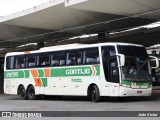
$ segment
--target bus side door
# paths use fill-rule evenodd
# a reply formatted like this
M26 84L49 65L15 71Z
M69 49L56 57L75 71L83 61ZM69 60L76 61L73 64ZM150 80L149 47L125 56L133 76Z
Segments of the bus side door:
M110 93L110 96L118 96L119 88L119 73L117 65L118 65L117 62L117 57L115 56L116 57L112 57L109 61L109 85L110 91L109 89Z
M110 88L109 80L109 76L110 78L109 73L109 64L108 60L104 61L103 62L103 69L101 66L101 71L104 71L104 75L100 77L102 78L101 79L102 83L101 82L102 86L102 91L103 89L102 95L107 96L111 95L110 94L109 90L110 90L109 86Z

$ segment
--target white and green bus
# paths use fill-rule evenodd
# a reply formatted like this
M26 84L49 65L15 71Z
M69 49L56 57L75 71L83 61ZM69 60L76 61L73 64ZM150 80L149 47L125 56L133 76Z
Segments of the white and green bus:
M15 52L7 53L5 57L4 70L4 92L7 94L18 94L21 99L28 99L33 100L39 95L53 95L76 96L86 96L90 97L93 102L99 101L101 96L125 97L128 96L150 96L152 91L152 85L150 60L148 55L144 47L140 45L125 43L101 43L97 44L88 45L84 44L74 44L57 46L49 47L45 47L35 51Z

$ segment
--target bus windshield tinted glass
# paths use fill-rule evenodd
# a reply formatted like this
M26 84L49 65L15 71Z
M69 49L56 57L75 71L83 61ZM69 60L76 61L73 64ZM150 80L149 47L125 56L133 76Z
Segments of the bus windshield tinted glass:
M142 57L148 57L148 55L144 47L134 46L127 46L123 45L119 45L117 46L118 50L119 55L120 54L124 54L125 56L129 56Z
M138 81L150 81L151 79L151 74L149 64L149 60L147 58L141 57L133 57L129 56L128 58L126 55L125 60L125 66L122 67L122 80Z

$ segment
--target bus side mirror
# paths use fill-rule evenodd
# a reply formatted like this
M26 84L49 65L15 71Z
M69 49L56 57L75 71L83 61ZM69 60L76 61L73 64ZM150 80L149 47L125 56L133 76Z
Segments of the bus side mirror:
M153 56L149 56L150 58L150 63L152 70L154 68L158 68L159 66L159 62L158 58Z
M125 64L125 56L122 54L116 54L117 57L118 55L119 61L120 59L118 67L126 65Z

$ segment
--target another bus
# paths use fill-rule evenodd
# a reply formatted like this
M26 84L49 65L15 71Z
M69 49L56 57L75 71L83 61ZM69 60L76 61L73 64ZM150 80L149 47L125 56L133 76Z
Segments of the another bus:
M152 75L153 85L152 83L153 86L153 90L156 90L160 89L160 67L156 68L153 68L152 71ZM159 49L158 48L156 49L153 47L151 47L151 48L147 50L147 52L149 55L153 55L157 57L160 64L160 58ZM152 66L152 62L151 60L151 64ZM154 60L153 63L154 64L155 64Z
M101 43L97 44L88 45L84 44L74 44L57 46L49 47L45 47L35 51L15 52L7 53L5 57L4 70L4 93L9 94L18 94L21 99L27 99L31 100L35 99L39 95L53 95L76 96L88 96L94 102L98 102L101 96L125 97L128 96L150 96L152 91L152 85L151 72L150 59L144 47L140 45L125 43Z

